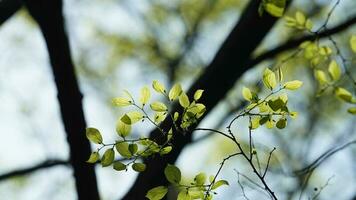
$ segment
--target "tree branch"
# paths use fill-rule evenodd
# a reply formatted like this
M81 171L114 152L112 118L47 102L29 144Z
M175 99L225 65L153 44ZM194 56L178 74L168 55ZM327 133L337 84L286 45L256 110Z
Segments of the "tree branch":
M8 19L16 12L22 7L22 3L21 0L0 0L0 25L6 21Z
M98 191L94 166L85 163L91 152L89 141L85 138L85 132L86 124L83 111L82 100L82 95L79 89L78 83L76 78L74 66L72 62L68 39L64 27L64 21L62 11L62 0L24 0L25 5L28 9L31 15L38 23L45 40L51 63L53 74L57 89L58 95L57 95L60 108L61 116L69 145L70 151L70 162L73 168L76 188L79 200L95 200L100 199Z
M282 52L292 49L299 46L302 42L310 40L314 40L318 38L322 38L327 37L345 30L356 23L356 15L342 23L332 28L319 33L318 35L309 35L305 36L295 39L289 41L271 50L266 52L259 55L255 58L252 58L250 62L247 64L250 66L254 66L267 59L270 59Z
M27 168L15 170L4 174L0 175L0 181L18 176L21 176L29 174L38 170L47 168L60 165L70 165L70 162L65 160L53 159L55 160L47 160L43 162Z

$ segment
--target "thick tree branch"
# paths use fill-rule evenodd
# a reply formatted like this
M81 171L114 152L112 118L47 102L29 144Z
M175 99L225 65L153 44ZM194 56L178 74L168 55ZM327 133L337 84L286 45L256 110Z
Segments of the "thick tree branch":
M45 39L50 59L54 78L56 84L58 95L57 95L60 106L60 110L63 123L70 149L70 161L73 168L76 187L79 200L95 200L100 199L97 186L94 166L86 164L85 161L91 153L90 143L85 136L85 132L86 124L83 111L82 102L82 95L79 89L71 57L68 39L64 27L64 23L62 11L62 0L24 0L25 5L28 9L31 15L38 23Z
M210 65L206 69L202 75L195 82L188 91L188 96L192 97L194 93L197 89L203 89L206 91L204 96L201 101L205 104L208 112L217 104L234 85L236 80L248 70L247 64L252 53L261 42L270 30L276 21L276 18L269 16L260 17L258 14L258 8L260 1L250 1L241 17L239 21L223 44ZM123 199L143 199L147 191L154 186L163 185L167 185L163 172L167 163L174 163L183 149L192 140L191 133L184 136L178 133L174 133L174 138L173 142L174 150L168 155L164 157L157 157L145 160L147 167L146 171L140 174L131 189ZM151 137L159 142L162 137L159 131L155 130L151 133ZM170 128L171 121L167 120L162 123L162 128L166 130ZM179 109L177 106L172 109L175 111Z
M0 25L6 21L9 18L22 7L22 3L21 0L0 0Z

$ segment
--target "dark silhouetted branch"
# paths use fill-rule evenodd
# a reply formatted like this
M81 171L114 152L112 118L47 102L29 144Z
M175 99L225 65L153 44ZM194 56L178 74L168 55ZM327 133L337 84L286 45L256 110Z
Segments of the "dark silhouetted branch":
M22 7L22 3L21 0L0 0L0 25L6 21L8 19Z
M302 42L310 40L314 40L318 38L324 38L335 34L345 30L356 23L356 16L354 16L342 23L334 27L321 32L317 35L310 35L304 36L300 38L291 40L275 48L264 53L263 53L255 58L251 59L249 66L254 66L259 63L267 59L270 59L282 52L298 47Z
M54 166L63 165L68 165L70 164L69 161L63 160L59 160L55 159L57 160L47 160L39 164L34 165L34 166L22 169L15 170L4 174L0 175L0 181L11 178L15 178L14 177L26 175L36 171L39 170L52 167Z
M51 63L53 74L57 89L61 115L69 146L70 152L70 162L73 168L76 188L79 200L100 200L98 191L94 167L95 166L85 163L91 152L90 144L85 135L86 124L83 111L82 102L82 95L79 89L78 83L76 78L74 66L72 62L68 39L64 27L64 23L62 11L62 0L25 0L24 2L31 15L39 25L46 42L47 48Z

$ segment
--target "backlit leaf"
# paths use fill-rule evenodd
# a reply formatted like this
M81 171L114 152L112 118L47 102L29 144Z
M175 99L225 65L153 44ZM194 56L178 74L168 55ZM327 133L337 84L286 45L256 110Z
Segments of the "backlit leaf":
M125 137L129 135L131 131L131 125L125 124L127 123L122 122L122 120L118 120L116 128L116 132L122 137Z
M200 99L204 91L205 90L198 89L194 94L194 100L197 101Z
M91 163L95 163L99 160L100 156L98 152L95 152L91 153L91 154L89 158L86 162Z
M153 188L148 191L145 197L149 199L150 200L160 200L167 194L168 190L168 188L164 186L159 186L154 188Z
M216 182L215 182L211 188L212 190L216 189L221 186L225 185L229 185L228 181L224 180L220 180Z
M273 89L275 88L277 84L276 79L275 73L269 69L267 68L266 68L263 75L263 82L266 87L272 90Z
M330 75L333 79L335 81L339 80L341 75L341 70L339 66L335 60L332 60L329 65L328 70L328 71Z
M111 148L109 149L108 149L105 151L101 160L101 164L103 168L104 167L111 165L113 163L115 154L114 150Z
M166 179L171 183L176 184L180 183L181 179L181 174L180 170L176 166L168 164L165 169L164 172Z
M152 84L153 89L157 92L160 93L164 94L166 91L164 85L159 82L160 81L154 80Z
M132 155L129 149L129 144L126 142L117 142L115 146L116 149L118 153L122 156L126 158L130 158Z
M179 97L179 101L180 105L184 108L187 108L189 105L190 104L189 99L186 93L184 92L183 91Z
M140 94L140 101L142 104L143 105L147 104L147 103L149 100L151 93L150 95L150 91L148 87L146 86L142 88Z
M166 105L164 103L157 101L156 101L152 103L151 102L150 106L152 110L159 112L166 112L168 110Z
M125 114L125 115L121 117L121 121L126 124L130 125L135 123L139 121L144 118L143 114L137 111L131 111L133 112L129 112Z
M285 83L284 86L284 88L291 90L295 90L301 87L303 83L304 82L302 82L298 80L293 80L295 81L290 81Z
M94 128L86 128L86 137L92 142L97 144L101 144L103 140L101 134L98 129Z
M243 87L242 90L242 94L245 100L250 101L252 100L252 94L249 88L245 87Z
M120 107L132 105L131 99L124 97L117 97L112 99L112 104L115 106L122 106Z
M172 101L174 100L181 94L182 90L181 85L179 84L175 84L171 89L169 92L169 100Z
M147 166L143 163L135 163L132 165L132 169L136 171L137 172L141 172L145 171L146 167Z
M356 35L352 35L349 42L350 44L350 46L353 52L356 53Z

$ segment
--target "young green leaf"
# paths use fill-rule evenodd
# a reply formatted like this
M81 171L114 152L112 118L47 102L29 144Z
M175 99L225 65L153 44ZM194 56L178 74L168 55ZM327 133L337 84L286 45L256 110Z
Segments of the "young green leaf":
M153 188L148 191L145 197L149 199L150 200L160 200L167 194L168 190L168 188L164 186L159 186L154 188Z
M168 110L166 105L165 104L161 102L156 101L152 103L151 102L150 106L153 111L162 112L166 112Z
M305 21L306 21L306 17L305 16L302 12L298 11L297 11L295 15L296 20L299 25L304 25Z
M134 155L138 150L138 145L134 143L130 144L129 144L128 148L130 153L132 154L130 155Z
M284 129L285 128L287 124L287 120L285 118L281 118L276 124L276 127L279 129Z
M129 149L129 146L127 142L117 142L115 146L116 149L118 153L122 156L126 158L130 158L132 155Z
M186 93L184 92L183 91L179 97L179 101L180 105L184 108L187 108L189 105L190 104L189 99Z
M119 161L115 161L113 164L113 169L116 169L114 170L119 171L126 170L127 166L121 162Z
M229 185L228 181L224 180L220 180L216 182L215 182L211 188L213 190L214 190L221 186L225 185Z
M265 8L266 11L270 14L275 17L281 17L283 15L284 11L285 8L272 3L266 3Z
M166 117L167 116L167 112L156 112L154 116L154 122L157 124L161 123Z
M117 97L112 99L112 104L115 106L120 106L120 107L132 105L132 103L130 99L129 98L121 97Z
M160 150L160 155L164 155L169 153L170 151L171 153L172 147L173 146L167 146L163 148Z
M137 111L132 111L125 114L125 115L121 117L121 121L126 124L130 125L135 123L139 121L144 118L143 114Z
M205 90L198 89L194 94L194 100L197 101L200 99L204 91Z
M89 163L95 163L99 160L100 156L98 152L92 152L89 158L86 162Z
M332 60L329 65L328 70L328 71L330 75L333 79L335 81L339 80L341 75L341 70L339 66L335 60Z
M122 120L118 120L116 127L116 131L121 137L125 137L129 135L131 131L131 125L129 125L125 123L122 122Z
M350 44L350 46L353 52L356 53L356 35L352 35L349 42Z
M274 72L267 68L266 68L263 75L263 82L266 87L272 90L276 87L277 83L276 81L276 77Z
M340 99L350 103L352 103L352 94L347 90L341 87L337 87L335 90L335 95L340 98Z
M143 105L147 104L148 100L149 101L151 93L150 95L150 91L148 87L146 86L145 86L141 89L140 96L140 101L142 104Z
M166 179L171 183L176 184L180 183L181 179L181 174L180 170L176 166L168 164L165 169L164 172Z
M94 128L89 128L91 127L87 128L86 129L86 137L92 142L97 144L101 144L103 141L101 134L98 129Z
M188 190L184 189L180 191L178 195L177 200L191 200L191 198L189 194Z
M181 93L182 92L182 88L180 84L175 84L171 89L169 92L169 100L172 101L176 99Z
M292 119L296 119L298 115L298 112L291 112L289 113Z
M201 186L204 185L205 181L206 182L207 177L205 173L198 173L200 174L196 175L194 179L197 186Z
M132 169L136 171L137 172L141 172L145 171L146 167L147 166L143 163L135 163L132 165Z
M326 75L322 70L315 70L314 75L315 77L321 85L322 85L328 82Z
M253 97L251 92L249 88L245 87L243 87L242 90L242 94L245 100L250 101L251 101Z
M348 111L347 109L348 113L355 115L356 115L356 107L351 107L353 108L349 108Z
M165 94L166 91L164 85L159 82L160 81L154 80L152 84L153 89L157 92L160 93Z
M101 164L103 168L104 167L111 165L113 163L115 154L114 150L111 148L109 149L108 149L105 151L101 160Z
M303 83L304 82L302 82L298 80L293 80L295 81L286 82L283 87L286 89L293 90L295 90L301 87Z

